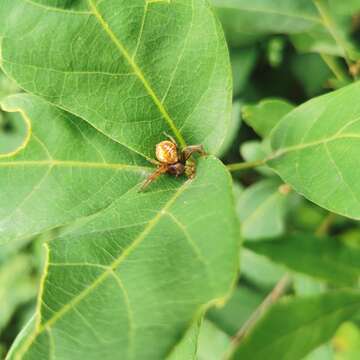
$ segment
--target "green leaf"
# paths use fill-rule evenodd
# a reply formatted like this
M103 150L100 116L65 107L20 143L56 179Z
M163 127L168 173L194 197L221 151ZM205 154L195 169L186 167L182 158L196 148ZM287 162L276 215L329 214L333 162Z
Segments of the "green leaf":
M240 146L240 153L246 162L250 162L262 160L266 159L271 153L271 149L270 142L268 138L267 138L262 141L255 140L251 140L243 142ZM266 176L271 176L276 175L272 169L265 165L266 166L259 166L253 169Z
M254 291L254 290L245 286L240 286L236 288L231 297L225 306L221 308L214 308L209 310L207 317L209 319L228 335L233 336L245 322L260 304L262 302L263 298L262 294Z
M32 265L30 256L26 255L18 255L8 259L5 263L1 264L0 273L0 301L1 305L0 320L0 334L1 334L18 307L31 300L35 297L37 290L37 286L36 281L31 277Z
M356 219L360 219L360 174L358 170L358 155L360 147L359 139L360 135L359 121L360 113L360 105L358 101L360 94L360 83L356 83L326 95L311 100L297 108L283 118L272 134L272 147L275 152L273 158L267 164L277 171L284 181L290 184L295 190L320 206L336 213Z
M286 100L278 99L266 99L261 101L255 105L247 105L242 108L242 115L244 120L248 125L252 127L257 134L263 138L269 136L273 128L279 123L282 118L295 107Z
M33 96L19 95L8 98L6 107L20 110L31 125L31 135L24 149L13 156L2 158L2 188L8 190L1 193L5 201L0 202L16 209L1 209L13 217L2 222L4 236L10 237L39 232L43 228L68 223L66 234L49 242L50 253L36 318L36 327L13 353L20 357L37 358L39 351L47 358L50 345L54 358L75 358L79 355L97 359L100 351L103 358L133 354L135 358L161 359L172 350L189 326L207 304L223 300L233 283L238 265L238 225L234 212L230 176L221 163L211 156L198 161L197 175L194 180L184 181L167 178L152 184L152 191L139 193L138 189L144 176L143 159L135 155L119 144L111 141L81 120ZM20 180L8 182L11 178Z
M226 153L230 148L238 133L241 126L241 122L242 122L240 110L241 110L241 106L240 102L234 102L233 105L233 109L231 123L223 143L217 152L216 156L220 157L224 156Z
M217 360L222 359L228 346L230 343L230 338L215 325L211 321L204 320L202 324L199 338L199 342L197 356L197 360ZM183 358L180 360L186 360L189 358Z
M311 28L320 23L316 9L311 1L303 0L299 0L295 1L291 0L275 0L270 2L267 0L255 0L251 1L245 0L212 0L212 3L217 7L221 17L229 17L228 23L233 26L236 31L249 34L288 33L295 33L302 32Z
M198 344L198 339L201 325L200 320L193 324L187 332L182 340L178 344L166 359L167 360L182 360L186 359L191 360L197 360L196 356Z
M105 208L131 188L138 185L147 173L151 170L147 162L121 145L109 139L80 119L53 106L37 97L28 95L15 95L6 99L2 106L9 111L21 113L26 121L29 133L24 144L15 153L0 156L0 204L0 241L4 242L33 236L46 230L68 224L79 218L95 214Z
M354 360L360 358L360 332L359 327L354 324L355 323L347 322L340 326L333 339L332 340L332 344L336 351L335 360Z
M37 3L23 0L4 0L0 6L0 15L10 14L10 20L4 23L5 33L2 43L2 67L7 74L16 80L21 87L82 118L112 139L148 158L153 157L153 145L164 139L163 130L175 136L181 146L185 146L185 138L190 144L202 143L208 152L215 152L221 144L230 124L231 86L231 76L226 46L221 28L205 0L144 1L134 0L132 6L128 6L128 0L89 1L89 12L74 12L41 6ZM15 14L22 22L11 22L11 14ZM165 19L172 19L171 27Z
M230 52L230 56L232 68L233 78L233 92L234 96L238 96L239 94L243 94L245 90L249 80L251 74L256 64L258 53L255 47L236 49Z
M297 79L302 85L307 96L312 97L324 92L326 88L327 82L332 75L329 69L321 58L318 54L305 54L301 55L294 56L291 63L291 67L294 74Z
M0 111L0 156L4 154L11 153L21 146L26 136L27 130L23 120L19 114L4 113Z
M359 310L359 306L360 296L359 292L345 291L338 291L316 296L300 298L289 298L281 300L270 309L257 323L253 329L234 352L233 359L244 359L261 360L265 358L281 360L294 360L301 359L312 350L331 339L331 338L341 323L353 317Z
M241 273L244 278L249 281L257 287L264 288L270 291L276 284L285 274L285 271L283 267L275 264L267 258L263 256L257 254L251 251L244 247L241 251Z
M249 187L243 191L237 202L237 211L241 224L242 237L248 240L256 240L262 238L277 236L283 233L285 227L284 220L285 211L284 206L285 196L278 190L282 183L276 179L271 179L267 180L263 180Z
M340 241L326 238L320 239L310 234L306 235L286 236L277 240L256 242L257 243L246 243L246 247L259 254L267 257L276 263L284 265L289 269L297 272L309 275L315 278L323 280L340 285L353 285L358 282L360 275L360 267L359 262L360 254L360 250L349 248Z

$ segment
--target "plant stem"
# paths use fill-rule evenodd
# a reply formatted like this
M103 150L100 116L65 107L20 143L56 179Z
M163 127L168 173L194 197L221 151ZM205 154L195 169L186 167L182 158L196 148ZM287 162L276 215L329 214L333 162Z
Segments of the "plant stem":
M230 345L229 352L226 354L225 359L229 359L230 357L245 337L257 322L262 315L267 311L269 307L275 303L283 294L286 290L290 283L290 276L286 273L277 283L275 286L249 318L240 329L233 338Z
M314 4L316 7L321 17L323 24L335 41L340 48L342 49L343 55L349 69L350 69L352 63L349 57L348 56L347 46L342 37L338 32L331 16L326 5L325 5L323 0L313 0Z
M265 160L261 159L263 160L258 160L250 162L243 162L226 165L226 166L229 171L238 171L242 170L255 168L259 166L261 166L265 164Z
M275 286L249 318L235 335L232 340L230 345L229 350L225 355L224 359L229 359L236 349L241 343L264 313L284 294L288 287L290 283L291 279L289 274L285 274L276 284ZM323 236L327 234L331 225L336 218L336 214L329 213L324 219L318 227L314 233L319 236Z
M324 219L318 227L315 233L318 236L323 236L327 235L331 226L337 215L333 213L329 213Z
M346 81L349 79L346 72L345 73L337 61L337 59L333 56L321 53L320 54L321 57L325 63L333 73L339 81Z

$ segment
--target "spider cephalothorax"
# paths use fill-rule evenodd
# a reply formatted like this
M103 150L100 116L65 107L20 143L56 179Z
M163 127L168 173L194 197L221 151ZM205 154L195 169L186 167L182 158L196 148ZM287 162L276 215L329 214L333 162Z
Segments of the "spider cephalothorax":
M161 175L167 173L177 177L184 174L190 178L193 178L195 174L195 167L194 163L189 164L187 163L192 154L197 153L201 155L206 155L202 145L194 145L185 147L182 151L180 151L176 142L172 137L168 136L171 140L166 140L161 142L156 145L156 155L157 161L153 161L157 166L156 171L149 176L141 187L141 190L145 189L149 184L155 180Z

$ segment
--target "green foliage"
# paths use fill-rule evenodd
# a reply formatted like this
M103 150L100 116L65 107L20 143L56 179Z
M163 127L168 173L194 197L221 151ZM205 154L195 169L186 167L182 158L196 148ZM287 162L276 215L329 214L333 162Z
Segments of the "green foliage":
M256 105L249 105L244 107L242 111L243 117L250 127L251 126L258 135L262 137L266 137L270 135L271 130L279 123L282 118L294 108L289 102L279 99L267 99L262 101Z
M291 299L284 299L274 306L257 324L250 334L238 348L234 354L234 359L265 359L263 358L278 359L295 360L303 358L308 352L314 349L322 343L330 339L340 324L344 321L350 318L359 310L358 305L360 298L359 293L354 293L346 291L339 291L322 295L310 297Z
M360 186L357 155L359 151L359 126L360 106L357 100L360 93L360 86L358 82L326 95L311 100L297 108L282 119L280 123L272 134L272 146L274 153L273 157L268 164L277 171L282 178L307 198L321 206L337 213L357 219L360 218L360 204L358 198L360 194Z
M360 193L359 150L360 2L356 0L0 0L1 69L0 90L0 357L7 360L114 359L195 360L268 359L285 360L354 360L359 357L360 261ZM171 135L181 151L187 145L203 144L205 156L194 155L186 164L197 169L193 178L162 175L142 192L144 180L155 171L155 146Z
M268 257L274 262L285 265L291 270L340 285L354 285L358 282L360 274L360 266L359 261L360 255L360 251L349 247L345 245L340 241L326 238L320 239L311 235L302 235L300 236L286 236L286 238L282 238L270 241L252 242L247 243L246 246L257 253Z
M237 202L237 210L241 223L242 237L248 240L254 240L265 237L281 235L285 231L284 218L284 207L285 195L278 190L282 183L275 179L268 179L257 183L243 191Z

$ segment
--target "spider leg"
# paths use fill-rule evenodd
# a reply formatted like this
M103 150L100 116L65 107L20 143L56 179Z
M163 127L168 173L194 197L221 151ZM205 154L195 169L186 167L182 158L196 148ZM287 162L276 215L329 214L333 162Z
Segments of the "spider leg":
M176 141L173 136L170 135L164 131L163 134L172 142L178 146L177 142Z
M167 172L167 167L163 165L160 165L153 173L149 175L142 185L139 191L140 192L141 192L154 181L161 175Z
M196 168L195 163L187 163L187 165L185 167L185 174L190 180L194 178L196 174Z
M182 153L183 155L183 160L186 161L195 153L199 153L201 156L205 156L206 154L205 149L204 151L203 145L193 145L185 147Z

